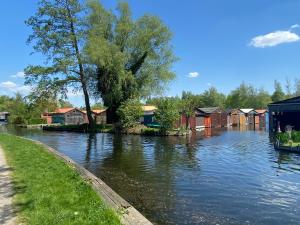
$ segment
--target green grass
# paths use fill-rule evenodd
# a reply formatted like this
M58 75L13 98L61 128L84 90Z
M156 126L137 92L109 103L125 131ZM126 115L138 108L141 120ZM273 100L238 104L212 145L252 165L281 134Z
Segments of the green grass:
M290 147L296 147L300 146L300 142L291 142L283 144L283 146Z
M119 218L115 211L106 207L99 197L93 190L90 185L81 178L78 173L62 161L46 151L43 147L33 142L10 135L6 134L0 134L0 144L4 149L8 163L13 170L13 179L15 192L14 203L17 208L20 221L29 225L41 225L45 224L50 225L95 225L100 224L111 225L120 224Z

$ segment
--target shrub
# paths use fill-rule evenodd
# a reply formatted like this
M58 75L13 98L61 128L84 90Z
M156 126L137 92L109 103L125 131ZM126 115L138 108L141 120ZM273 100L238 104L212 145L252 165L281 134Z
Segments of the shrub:
M287 142L291 139L290 138L288 133L278 133L276 136L276 137L279 141L280 143L284 144L289 143Z
M166 134L168 130L169 131L172 130L174 127L175 122L180 118L180 115L178 110L174 102L174 101L171 100L167 98L166 98L159 102L158 107L158 108L155 113L155 117L156 121L160 124L160 132L161 130L162 134Z
M143 115L143 112L141 104L138 100L131 99L131 100L126 101L123 103L121 105L117 111L118 116L119 116L122 128L128 129L140 124L140 119Z
M300 142L300 131L293 131L291 135L292 141L295 142Z
M32 118L28 120L28 124L32 125L37 124L46 124L47 123L45 119L39 118Z

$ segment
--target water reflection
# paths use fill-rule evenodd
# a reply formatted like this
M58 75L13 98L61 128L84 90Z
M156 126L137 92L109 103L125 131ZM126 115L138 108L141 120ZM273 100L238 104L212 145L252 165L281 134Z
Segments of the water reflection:
M16 130L10 129L10 132L42 141L67 155L101 178L123 197L132 204L152 221L158 224L278 224L296 224L300 219L300 172L300 155L273 151L272 140L264 130L242 129L233 128L228 130L220 129L210 129L195 133L186 137L160 137L124 136L108 134L90 134L46 132L20 129Z

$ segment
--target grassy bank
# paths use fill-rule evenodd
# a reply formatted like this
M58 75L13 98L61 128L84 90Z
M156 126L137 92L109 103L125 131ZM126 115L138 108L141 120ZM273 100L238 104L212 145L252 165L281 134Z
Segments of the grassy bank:
M26 224L42 225L47 224L71 225L100 224L110 225L120 224L117 214L112 210L107 208L90 186L71 168L41 147L33 142L10 135L4 134L0 134L0 144L4 149L8 163L13 168L13 179L15 191L14 203L17 208L20 221Z

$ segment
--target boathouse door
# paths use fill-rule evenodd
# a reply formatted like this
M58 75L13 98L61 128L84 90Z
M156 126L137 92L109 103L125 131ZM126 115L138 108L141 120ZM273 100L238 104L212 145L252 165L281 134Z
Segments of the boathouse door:
M204 121L205 125L205 127L210 128L211 126L211 118L209 117L205 117Z

